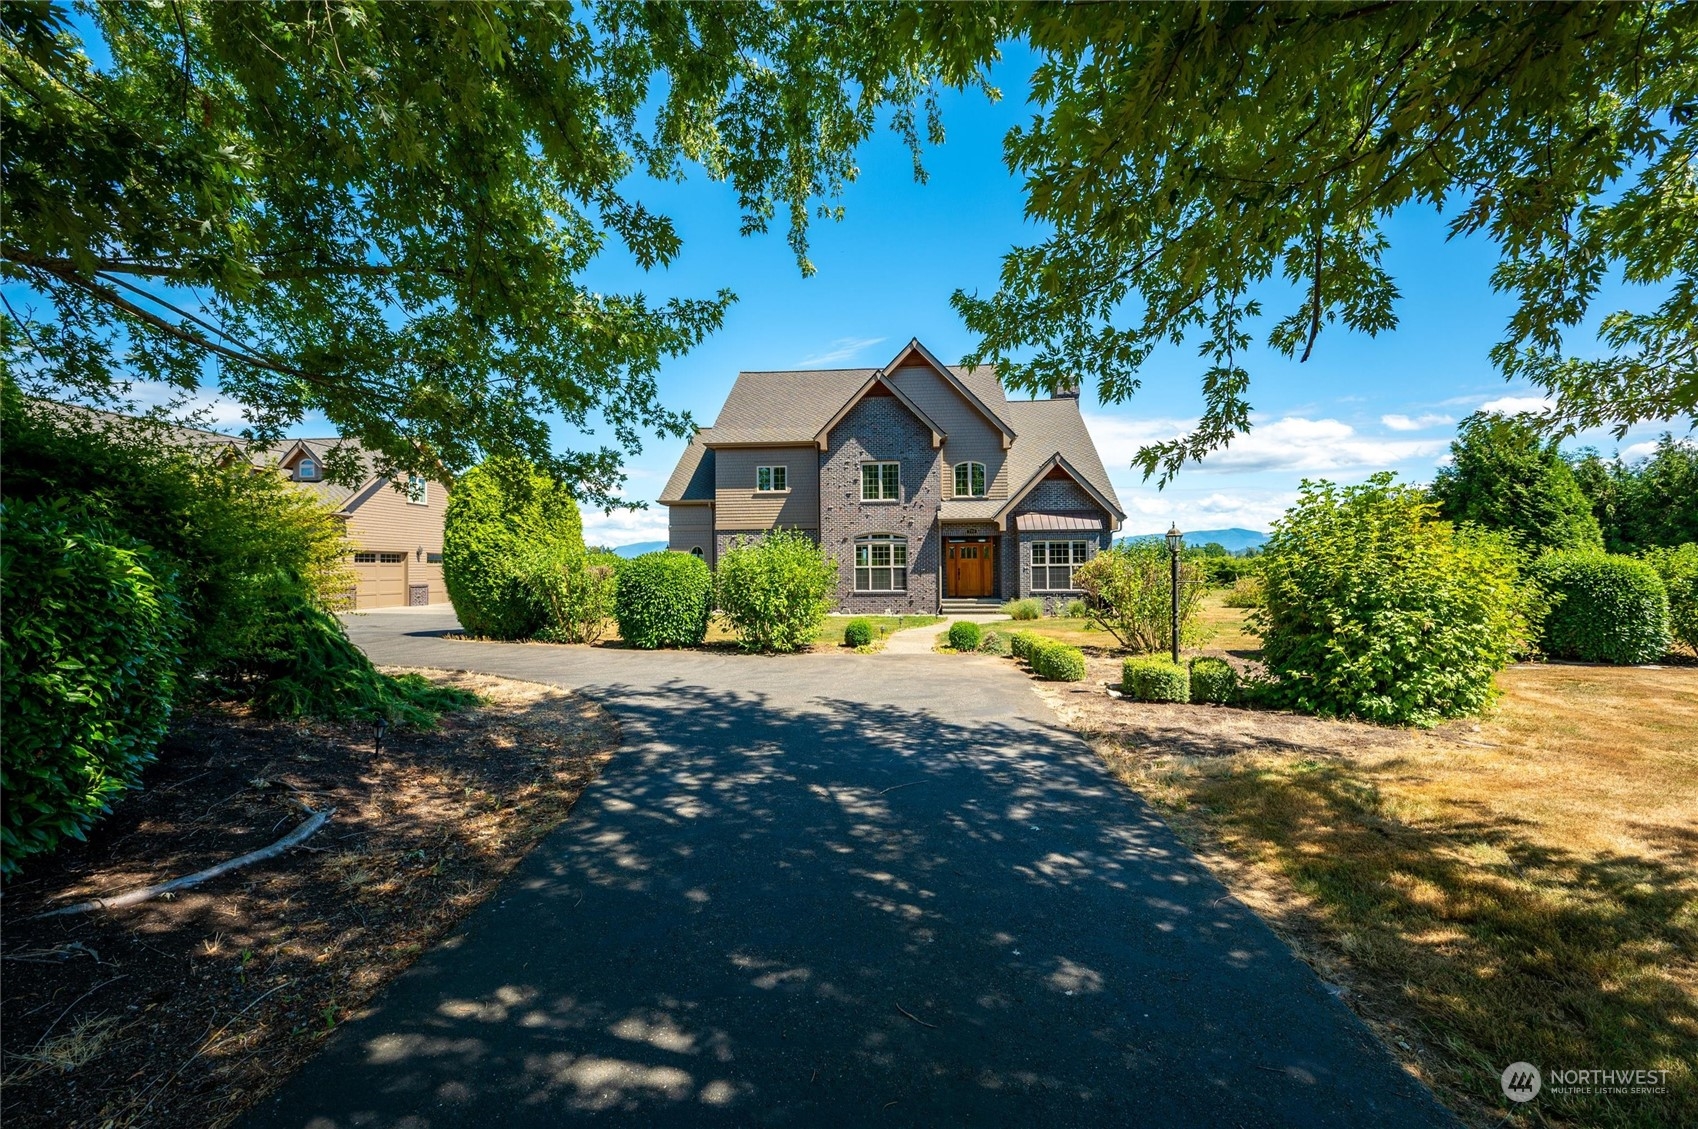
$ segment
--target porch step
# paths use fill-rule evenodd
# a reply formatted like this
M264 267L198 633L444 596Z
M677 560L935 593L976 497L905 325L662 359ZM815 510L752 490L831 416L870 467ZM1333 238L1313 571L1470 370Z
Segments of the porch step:
M999 612L1003 601L996 598L945 598L941 603L941 609L944 615L972 615L993 614Z

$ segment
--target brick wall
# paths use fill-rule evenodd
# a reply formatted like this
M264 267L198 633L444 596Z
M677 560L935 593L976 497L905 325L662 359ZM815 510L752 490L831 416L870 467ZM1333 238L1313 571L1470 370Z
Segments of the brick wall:
M840 567L839 607L846 612L874 614L889 609L900 612L931 612L937 607L939 558L936 518L941 501L942 453L932 448L930 432L896 398L887 395L864 397L832 431L829 450L822 453L819 478L821 543L828 555L835 557ZM854 539L868 533L896 534L908 538L908 592L854 593ZM900 501L870 503L861 501L861 466L865 461L898 461L901 466Z
M1016 508L1011 516L1004 546L1011 562L1018 593L1021 597L1032 595L1031 543L1037 541L1082 539L1093 543L1097 549L1106 548L1112 539L1106 528L1112 521L1084 489L1068 478L1051 478L1040 482ZM1033 512L1060 513L1088 513L1101 517L1105 523L1104 529L1096 532L1022 532L1015 529L1018 515ZM1045 602L1046 612L1055 613L1071 596L1038 596Z

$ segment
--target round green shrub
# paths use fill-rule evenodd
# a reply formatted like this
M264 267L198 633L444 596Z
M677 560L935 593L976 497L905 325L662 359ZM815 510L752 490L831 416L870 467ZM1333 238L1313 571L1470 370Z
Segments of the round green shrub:
M534 636L550 623L551 602L546 590L556 577L569 575L584 556L581 521L575 501L566 487L525 462L494 456L462 475L449 499L444 518L443 574L446 591L463 628L469 635L495 639L522 639Z
M1011 645L1009 637L1005 634L994 631L990 631L983 634L977 649L981 653L990 654L1005 657L1011 655Z
M1141 656L1126 659L1123 664L1121 691L1128 697L1140 701L1185 703L1191 700L1190 675L1186 667L1161 656Z
M1677 547L1652 550L1645 557L1663 580L1669 600L1671 635L1698 654L1698 543L1688 542Z
M12 876L26 858L54 849L64 837L80 838L121 793L138 785L142 768L153 760L167 729L180 674L185 623L167 566L138 541L61 502L0 502L0 624L0 794L3 874Z
M1587 551L1547 553L1534 562L1528 573L1551 605L1543 623L1542 642L1546 652L1556 657L1607 663L1627 664L1653 662L1664 654L1670 642L1668 597L1663 582L1649 563L1632 558Z
M1362 485L1342 488L1325 481L1304 483L1297 504L1279 520L1262 556L1263 604L1248 617L1263 638L1263 662L1271 676L1257 694L1271 705L1330 716L1353 716L1383 724L1432 724L1440 719L1478 712L1496 696L1492 677L1527 639L1527 602L1515 552L1506 536L1442 521L1424 489L1395 483L1393 474L1381 472Z
M1235 668L1226 660L1216 657L1201 656L1192 659L1189 668L1189 700L1195 703L1229 703L1235 701L1238 695L1238 677Z
M1016 658L1029 663L1033 649L1043 642L1042 638L1033 632L1027 631L1015 631L1009 635L1011 654Z
M1055 681L1074 682L1085 680L1087 672L1086 660L1082 652L1077 648L1054 642L1047 642L1034 651L1031 663L1032 671L1043 679Z
M870 621L864 618L856 618L851 620L845 625L844 634L844 641L845 645L858 648L868 646L873 642L874 630Z
M775 530L758 539L735 541L719 558L715 583L718 607L746 652L791 652L809 644L831 610L837 582L837 567L807 534L790 530Z
M1075 598L1067 601L1062 612L1067 618L1086 618L1089 614L1089 607L1084 599Z
M1018 621L1027 621L1040 619L1043 615L1043 606L1040 600L1033 598L1026 598L1006 602L1001 609L1003 613Z
M982 635L980 626L976 623L968 621L958 621L950 625L948 632L948 640L950 647L960 652L971 652L978 648Z
M695 555L664 550L645 554L627 561L620 571L615 599L615 616L621 638L630 646L645 649L699 645L705 637L712 603L713 578L704 562Z

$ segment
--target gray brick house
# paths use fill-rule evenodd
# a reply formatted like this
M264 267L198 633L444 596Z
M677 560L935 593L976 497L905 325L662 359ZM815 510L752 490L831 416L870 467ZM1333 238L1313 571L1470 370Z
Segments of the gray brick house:
M711 567L733 540L780 528L796 528L815 538L840 565L839 606L844 612L925 612L970 608L1026 595L1061 600L1073 594L1072 569L1107 545L1125 517L1083 420L1076 393L1030 401L1008 400L993 370L945 366L915 339L882 368L741 372L715 424L696 433L658 500L669 508L669 548L702 556Z

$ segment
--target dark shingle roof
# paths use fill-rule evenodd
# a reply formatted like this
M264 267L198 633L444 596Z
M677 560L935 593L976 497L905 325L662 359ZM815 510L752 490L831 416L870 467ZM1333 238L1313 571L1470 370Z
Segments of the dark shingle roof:
M715 465L714 450L705 444L712 433L710 429L700 429L691 440L658 499L660 503L711 501L715 498Z
M1064 397L1055 399L1007 402L1018 437L1009 451L1009 481L1011 493L1019 492L1053 455L1059 454L1124 516L1124 512L1083 419L1077 397Z

